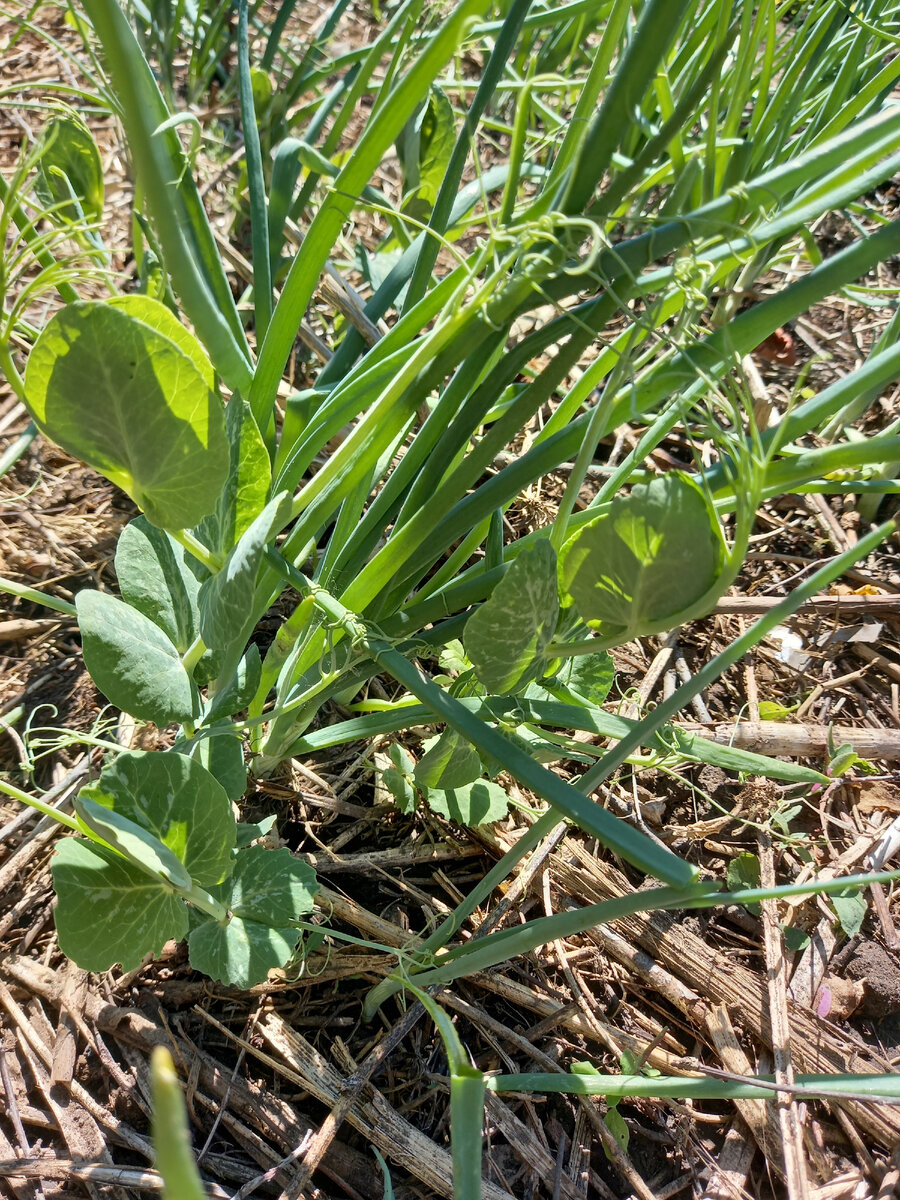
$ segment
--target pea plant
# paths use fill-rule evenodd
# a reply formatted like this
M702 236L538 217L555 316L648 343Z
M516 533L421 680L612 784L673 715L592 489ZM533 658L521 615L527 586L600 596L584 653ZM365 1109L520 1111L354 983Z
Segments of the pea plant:
M44 141L3 185L0 365L40 432L117 484L139 508L115 550L118 595L85 588L72 605L3 580L6 590L77 616L86 668L110 703L139 721L177 730L168 749L143 753L114 747L67 817L7 782L0 787L69 826L52 863L60 948L84 968L133 967L169 940L186 938L193 967L243 988L293 959L316 892L313 871L234 816L248 785L298 754L417 728L431 731L418 762L398 740L383 782L406 812L420 803L468 825L503 817L510 777L546 807L517 845L369 999L372 1011L394 990L446 982L629 911L731 902L686 861L606 810L592 796L625 761L693 761L814 786L822 773L683 734L671 721L682 707L803 602L894 532L892 521L872 527L645 718L631 721L603 709L613 679L609 649L707 614L738 575L760 501L789 492L882 493L897 489L883 468L900 457L896 432L861 440L846 427L900 371L896 317L859 368L822 390L799 394L777 425L758 429L742 378L741 360L788 322L842 289L866 301L861 279L900 251L900 222L869 215L864 197L900 167L900 108L890 100L900 68L887 32L896 4L875 0L865 20L824 0L801 5L700 0L576 0L561 6L525 0L461 0L437 23L419 0L391 8L374 43L331 59L327 44L347 4L338 0L307 53L279 48L294 5L283 3L258 63L250 62L261 7L237 4L237 72L253 274L237 303L193 176L191 154L131 24L115 0L83 0L73 11L123 128L134 172L138 292L117 293L96 234L104 206L99 157L84 123L61 108ZM662 887L453 945L460 924L563 817ZM363 209L384 222L383 245L353 250L370 298L336 336L311 386L295 391L283 379L323 270L346 257L348 224ZM506 515L529 485L562 470L567 480L551 524L510 539ZM642 464L672 430L715 447L711 464L650 476ZM628 422L640 431L633 449L579 502L602 440ZM808 230L827 212L853 213L855 239L825 258ZM378 170L395 146L403 173L402 196L389 200ZM30 321L34 300L55 290L62 301L41 329ZM363 96L372 108L349 153L342 141ZM395 700L370 700L365 686L378 675L400 685ZM480 166L479 152L495 137L507 148L501 165ZM480 79L459 78L466 51L482 56ZM771 283L799 253L807 266L783 287ZM255 632L268 613L278 629L263 653ZM609 751L573 738L581 730L615 741ZM572 783L550 768L559 760L584 768ZM108 298L87 298L87 277L107 283ZM335 702L351 715L324 724Z

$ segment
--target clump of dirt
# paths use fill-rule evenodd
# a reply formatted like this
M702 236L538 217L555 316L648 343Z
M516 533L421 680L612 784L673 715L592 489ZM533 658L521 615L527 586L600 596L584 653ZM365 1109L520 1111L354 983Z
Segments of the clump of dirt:
M877 1021L900 1013L900 954L890 950L873 938L864 938L850 944L833 962L833 969L851 979L860 981L864 985L863 996L858 1011L861 1017Z

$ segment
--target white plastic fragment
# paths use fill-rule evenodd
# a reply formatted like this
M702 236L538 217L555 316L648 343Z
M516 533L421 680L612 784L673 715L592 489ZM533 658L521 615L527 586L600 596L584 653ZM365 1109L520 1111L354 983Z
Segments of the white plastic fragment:
M804 639L786 626L781 625L775 627L769 634L767 639L779 644L779 656L782 661L798 670L803 670L809 660L809 655L802 653L805 645Z

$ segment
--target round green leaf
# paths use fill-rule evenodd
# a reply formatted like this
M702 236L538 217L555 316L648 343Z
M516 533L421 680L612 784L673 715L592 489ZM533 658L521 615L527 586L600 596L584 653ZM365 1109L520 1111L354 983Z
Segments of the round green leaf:
M407 815L415 811L417 802L416 793L410 782L410 778L394 768L387 768L382 773L382 782L393 797L400 812Z
M235 916L223 925L213 921L206 922L191 931L188 940L190 962L193 968L229 986L246 989L265 982L269 971L284 966L292 956L300 935L298 930L289 928L279 929Z
M726 883L729 891L737 891L745 889L755 889L760 887L761 875L760 861L757 855L750 852L742 852L729 861L726 873Z
M267 544L287 521L290 509L288 493L281 493L272 499L244 532L229 554L219 572L204 582L198 595L200 632L205 644L214 648L237 647L241 654L253 623L253 603L258 571Z
M102 218L104 198L104 177L101 159L95 140L85 123L73 113L62 113L51 118L46 127L41 142L41 152L34 192L46 207L53 210L51 215L54 220L75 221L79 216L74 200L87 220L95 224Z
M474 667L479 680L492 694L506 694L529 682L540 673L542 652L554 634L558 615L558 604L555 554L549 540L542 538L517 556L486 602L479 607L466 623L463 639L466 654Z
M559 575L561 591L571 597L582 620L608 636L623 640L667 629L685 620L708 594L714 603L716 582L723 572L724 546L719 522L702 489L687 475L674 471L633 489L630 495L612 502L610 509L580 529L565 545L560 558Z
M183 326L171 310L164 304L147 295L131 294L110 299L106 303L140 321L172 342L188 357L211 390L215 387L215 373L207 355L201 344L193 334Z
M93 680L111 703L139 719L149 721L163 727L174 722L185 723L193 718L193 697L191 681L182 663L177 649L163 631L146 616L111 595L85 589L75 597L85 664Z
M833 905L843 932L849 938L856 936L860 929L867 913L867 903L865 897L858 892L833 893L829 897Z
M127 604L147 617L169 637L180 653L185 653L195 639L198 620L197 596L201 583L189 568L192 561L183 548L166 532L152 525L143 517L138 517L123 530L116 547L115 566L120 593Z
M748 851L736 855L728 864L726 874L726 885L729 891L738 892L743 890L759 888L761 879L761 870L760 861L757 855ZM758 914L761 910L760 905L756 903L751 903L746 906L751 913Z
M192 754L219 783L230 800L238 801L247 789L247 773L241 736L233 730L229 722L223 722L221 728L217 730L213 727L212 735L207 737L195 737L190 745ZM180 753L187 753L190 746L186 744L178 747Z
M443 671L461 674L471 669L471 664L465 654L462 642L458 639L453 639L442 647L439 656L439 664Z
M120 755L102 771L98 782L83 790L82 794L150 832L183 864L190 878L206 889L220 884L230 871L236 838L236 823L228 797L221 785L200 762L181 753L129 751Z
M237 822L237 839L236 844L239 849L244 848L261 839L270 833L275 825L277 818L275 814L271 814L257 822L251 823Z
M508 811L508 795L498 784L485 780L479 780L464 787L450 790L427 790L426 796L429 806L436 812L463 825L472 826L489 823L502 819Z
M255 696L261 679L261 661L258 647L251 642L228 685L214 693L209 702L209 707L204 717L204 724L211 724L219 717L230 716L246 708Z
M54 913L61 951L86 971L106 971L119 962L125 971L136 968L148 952L158 957L167 941L184 939L188 929L188 910L178 895L162 882L110 851L76 838L65 838L58 845L52 864L53 885L59 901Z
M226 431L229 443L230 463L227 481L218 500L215 512L201 523L195 533L217 554L225 555L230 551L264 508L268 499L272 472L268 449L260 433L248 404L235 394L226 407Z
M191 933L188 942L191 965L197 969L229 985L245 988L264 981L269 970L284 965L292 955L299 936L298 930L290 925L312 909L316 882L313 870L295 858L284 848L273 852L255 844L239 851L231 879L215 891L234 915L224 924L212 921L198 925Z
M249 846L238 854L230 884L230 894L227 899L229 909L241 918L274 926L283 926L295 921L312 909L317 884L314 869L296 858L285 848L273 851L260 846Z
M89 793L90 789L86 789L74 800L74 807L85 828L102 839L140 869L163 880L179 890L191 889L191 878L181 861L160 839L136 822L92 799Z
M425 220L432 209L445 176L447 167L456 139L456 120L452 104L444 91L436 85L432 85L428 99L417 115L408 124L396 146L405 172L403 210L415 217Z
M615 667L611 656L606 650L600 653L577 656L565 660L553 680L542 680L542 685L554 694L561 694L593 707L600 707L607 699L615 678Z
M416 785L421 788L438 788L444 790L462 787L477 780L483 773L482 762L478 752L455 729L449 728L441 734L425 743L425 753L416 766L413 775Z
M627 1152L630 1135L629 1127L615 1105L610 1105L603 1119L607 1127L623 1151ZM607 1158L611 1158L609 1151L605 1150Z
M30 355L25 380L26 398L34 419L44 433L70 453L91 465L130 495L156 526L174 529L188 528L213 511L228 474L229 454L222 406L192 358L173 340L119 305L93 301L70 304L48 322ZM166 327L157 302L143 296L139 310L145 315L151 305L159 324Z
M268 72L261 67L251 66L250 71L251 85L254 109L258 112L268 104L274 93L274 85Z

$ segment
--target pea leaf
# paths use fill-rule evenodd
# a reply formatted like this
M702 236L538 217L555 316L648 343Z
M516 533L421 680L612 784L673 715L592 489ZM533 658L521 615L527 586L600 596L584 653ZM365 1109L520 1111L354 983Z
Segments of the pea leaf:
M287 493L281 493L271 500L245 531L226 559L222 569L203 584L199 592L200 631L205 643L212 648L224 648L237 645L242 650L254 622L253 604L258 570L267 542L286 520L290 509L290 499Z
M395 742L389 746L388 753L393 766L382 771L382 781L395 800L400 812L407 815L415 812L417 804L417 795L412 779L416 764L406 748Z
M264 508L268 498L271 479L271 466L267 449L247 403L236 396L230 400L226 410L226 430L229 446L229 471L214 512L199 525L197 533L207 546L219 555L227 554L234 546Z
M462 787L475 781L482 776L482 761L476 749L456 730L447 728L441 735L425 742L425 753L414 769L413 777L417 786L421 788L436 788L444 790Z
M747 851L739 854L729 861L726 872L726 885L730 891L738 891L759 888L761 878L761 871L759 859L754 853ZM752 903L745 906L752 913L758 914L761 910L759 903Z
M542 653L554 634L558 615L558 606L555 553L548 539L541 539L517 556L486 602L479 607L466 623L463 639L466 654L475 669L478 679L492 694L507 694L527 684L540 672Z
M255 695L261 679L261 661L258 647L252 642L248 647L229 683L224 687L214 693L204 720L209 723L222 716L232 716L248 706Z
M93 590L84 590L75 597L85 664L93 680L111 703L141 720L150 721L162 727L172 723L189 721L193 714L193 691L191 681L182 664L177 648L163 631L146 616L114 597Z
M272 814L254 823L247 823L239 822L237 826L237 848L248 847L252 842L265 836L275 827L277 816Z
M508 811L508 795L501 786L487 780L478 780L466 786L449 790L427 790L426 798L432 810L463 825L472 826L489 823L502 819Z
M848 891L841 893L832 893L830 898L842 930L848 938L852 938L859 932L867 911L867 904L864 896L857 891Z
M130 751L120 755L102 771L98 782L82 790L81 794L152 833L183 863L188 875L186 886L193 880L206 889L221 883L230 871L236 836L236 823L226 791L201 763L180 753Z
M314 869L292 856L286 848L272 851L260 846L252 846L239 851L230 883L228 908L238 916L274 926L284 925L294 921L312 909L317 884Z
M251 85L254 107L258 112L268 104L274 93L274 85L268 72L263 67L251 66L250 71Z
M235 801L242 797L247 787L247 769L245 764L241 737L232 728L229 722L223 722L218 731L213 725L211 736L196 737L187 745L193 758L202 764L205 768L221 785L229 799ZM177 747L180 753L188 753L183 743Z
M611 1103L603 1119L605 1124L623 1151L627 1151L630 1135L628 1127L624 1119L618 1110L617 1105ZM605 1151L607 1158L611 1157L608 1151Z
M37 424L50 439L106 476L135 500L153 524L174 530L192 526L214 510L228 474L229 456L222 405L194 361L176 342L128 310L147 312L146 306L164 307L148 297L138 297L140 307L85 300L68 305L49 320L30 355L25 380L26 401ZM167 323L154 308L160 326Z
M552 680L541 681L542 685L555 696L593 707L601 707L608 697L615 678L615 667L610 654L604 651L596 654L583 655L567 659Z
M167 941L184 939L188 928L187 909L179 896L164 883L103 847L70 836L59 843L51 866L54 887L58 900L54 915L61 951L86 971L106 971L119 962L125 971L136 968L148 952L158 957Z
M382 772L382 781L395 800L397 807L402 814L409 815L415 811L417 802L416 792L410 781L410 777L393 768L388 768Z
M74 112L66 112L52 117L45 128L41 141L41 154L34 191L47 209L51 210L48 214L55 223L73 221L79 219L78 206L85 219L95 224L102 218L104 198L104 175L100 154L90 130Z
M456 140L456 123L452 106L445 92L432 84L427 101L406 126L397 144L405 178L403 209L412 216L426 220L434 205Z
M265 981L270 970L284 966L292 957L300 935L296 928L277 929L268 925L234 916L224 926L214 921L206 922L192 930L188 938L189 956L192 967L213 979L236 988L247 989Z
M754 853L747 851L739 854L729 861L726 872L726 881L729 891L738 891L746 889L754 889L760 887L761 873L759 858Z
M111 298L106 303L148 326L176 345L190 360L211 391L215 388L215 374L214 369L201 343L188 329L184 327L168 306L147 295L131 294Z
M397 770L407 776L411 776L414 770L415 764L414 760L409 752L399 742L395 742L390 745L388 752L390 758Z
M441 649L439 656L439 666L445 671L456 674L461 674L472 668L465 654L462 642L456 638L445 644Z
M563 758L582 762L594 762L594 758L583 754L571 744L571 740L566 738L560 742L549 740L544 735L548 732L539 727L533 727L523 724L514 729L504 729L499 731L506 740L526 751L537 761L545 763L556 762ZM505 768L496 758L489 766L488 774L493 777Z
M573 601L581 619L607 637L620 641L667 629L710 607L717 597L715 586L723 571L724 545L717 517L700 487L687 474L672 472L632 489L631 495L613 501L608 510L583 527L565 544L560 558L559 573L560 590Z
M86 830L94 833L139 869L164 881L176 888L186 890L191 888L191 878L181 861L162 841L140 825L92 799L89 794L89 789L85 789L74 801L74 807Z
M259 846L251 846L238 852L232 878L215 892L234 914L226 925L210 920L193 929L188 939L190 962L195 968L229 985L246 988L264 981L269 970L284 965L293 954L300 933L290 925L312 908L316 884L313 870L292 856L287 849L271 851Z
M810 936L802 929L795 926L782 926L782 935L785 946L790 952L798 952L804 950L810 942Z
M129 523L120 535L115 554L115 567L121 595L130 607L140 612L166 633L181 654L185 653L195 639L199 615L197 601L200 583L190 566L191 560L182 547L167 533L151 524L141 516Z

